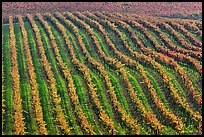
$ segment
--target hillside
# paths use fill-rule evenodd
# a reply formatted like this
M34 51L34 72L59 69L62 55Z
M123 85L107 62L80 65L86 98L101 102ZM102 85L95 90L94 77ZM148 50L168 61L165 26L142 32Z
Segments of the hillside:
M54 12L66 12L64 11L75 12L89 11L91 12L95 11L102 12L104 11L109 12L132 13L139 15L152 16L160 17L163 16L168 16L173 17L171 16L179 15L179 17L185 16L185 17L190 15L193 14L197 14L195 15L202 13L202 2L2 2L2 12L3 18L8 16L9 15L15 15L22 14L20 15L33 14L39 13Z
M168 19L153 17L140 16L136 14L100 12L57 12L53 13L19 16L9 16L8 24L2 24L2 119L2 134L9 135L17 134L36 135L69 135L105 135L109 134L120 135L152 135L156 134L165 135L195 135L202 134L202 30L202 21Z

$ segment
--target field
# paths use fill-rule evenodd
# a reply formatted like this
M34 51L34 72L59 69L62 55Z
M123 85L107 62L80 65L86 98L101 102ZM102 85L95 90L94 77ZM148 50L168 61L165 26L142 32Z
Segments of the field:
M195 135L202 134L202 22L197 20L183 20L141 16L135 14L102 12L56 12L44 14L9 16L7 22L2 22L2 122L2 134L7 135L11 135L15 134L20 135L64 135L108 135L152 135L156 134L163 135Z
M67 11L72 12L79 11L77 12L89 11L91 12L96 11L101 12L105 11L110 12L114 12L131 13L139 15L154 16L158 17L165 16L171 16L176 14L178 15L179 14L185 16L192 14L197 14L202 13L202 2L2 2L2 16L7 18L8 15L16 15L20 14L21 15L41 13L52 12L63 12Z

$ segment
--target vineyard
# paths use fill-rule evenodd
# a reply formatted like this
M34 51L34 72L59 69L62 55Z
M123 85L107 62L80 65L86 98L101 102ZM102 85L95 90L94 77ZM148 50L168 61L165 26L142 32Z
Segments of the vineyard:
M198 135L202 134L202 22L197 20L163 19L165 18L140 16L134 14L99 12L90 12L59 12L42 14L9 16L7 21L2 21L2 135L9 135L125 135Z

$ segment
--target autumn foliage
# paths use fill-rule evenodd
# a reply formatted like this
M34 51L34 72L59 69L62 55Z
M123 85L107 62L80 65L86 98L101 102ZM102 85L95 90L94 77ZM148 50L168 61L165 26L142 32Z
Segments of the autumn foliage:
M103 134L107 135L130 134L130 135L151 134L161 135L166 134L189 134L193 133L202 134L202 100L201 83L202 67L202 30L200 21L196 21L156 18L123 13L93 12L70 12L60 13L60 12L31 15L32 14L13 16L9 16L9 24L3 24L3 31L9 30L7 35L5 31L2 38L3 46L2 79L2 134L14 134L18 135L37 134L44 135L53 134L74 135L83 134L90 135ZM29 89L26 94L22 93L24 86L21 82L24 78ZM24 52L25 57L21 59L19 53L19 43L22 43L20 52ZM22 70L28 74L24 76L20 75ZM11 76L11 82L4 77ZM11 72L5 68L11 67ZM12 114L10 119L6 114ZM11 64L5 62L10 59ZM46 89L41 88L41 83ZM24 95L29 95L25 100ZM9 90L13 92L11 97ZM10 47L9 52L5 49ZM45 98L40 96L45 94ZM12 98L13 102L8 99ZM6 125L14 125L11 127ZM26 66L26 68L20 66Z

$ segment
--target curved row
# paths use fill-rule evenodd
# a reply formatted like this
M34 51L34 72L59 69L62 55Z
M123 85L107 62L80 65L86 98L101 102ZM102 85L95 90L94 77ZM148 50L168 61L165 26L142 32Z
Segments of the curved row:
M121 35L120 38L123 42L128 51L130 51L130 54L141 62L147 62L145 63L149 64L158 71L163 78L164 84L165 82L168 86L168 87L173 95L173 96L177 98L177 102L182 105L183 109L184 107L189 114L190 112L191 117L197 122L202 122L202 116L198 113L200 112L193 112L189 105L183 97L183 99L178 96L176 88L174 87L172 82L166 74L164 70L159 63L158 63L151 58L142 54L132 51L129 47L125 40L124 40ZM198 98L198 104L202 105L202 100L198 94L197 96L195 91L194 97L197 98ZM110 27L116 31L117 31L116 27L114 27L114 25L107 21L106 22L107 24L105 25L110 25ZM102 22L102 20L99 21Z
M198 105L201 105L202 103L202 99L200 95L195 89L192 84L192 83L185 73L184 74L183 68L178 65L172 58L170 58L167 56L163 54L154 52L144 46L142 43L136 36L131 28L131 26L120 20L116 20L120 25L121 27L125 28L131 33L131 37L134 38L135 41L142 50L146 55L151 55L151 57L155 57L153 58L160 62L165 63L167 64L165 65L169 65L173 67L175 71L177 71L180 75L182 79L183 79L189 90L192 94L193 97L196 101ZM121 35L121 39L123 39L122 37ZM137 26L140 27L142 26ZM112 15L111 17L113 17Z
M137 97L137 94L133 91L130 83L125 74L125 71L122 71L125 69L122 69L123 64L122 63L118 61L114 61L115 59L113 60L109 59L107 61L112 63L110 64L115 64L115 68L118 69L127 85L128 85L129 89L128 89L130 96L134 102L138 105L139 108L141 113L143 114L142 116L148 119L146 119L155 131L160 131L164 126L160 124L160 123L155 116L145 110L144 108L145 108L141 102ZM121 54L118 52L113 44L107 36L108 35L104 34L105 39L107 40L109 45L114 49L114 51L116 54L124 59L126 59L126 63L128 61L132 61L132 60L126 57L127 58L123 57L126 55ZM90 20L89 23L94 24L96 28L98 28L102 33L105 32L100 30L103 30L102 25L100 28L98 23L92 20L92 23ZM80 22L84 27L85 28L90 28L90 26L80 20L78 20L75 16L75 21ZM90 35L93 37L95 45L101 46L99 45L98 45L96 40L95 40L93 35ZM90 29L86 30L91 34L93 34L93 31ZM71 15L69 13L65 13L70 15L69 18ZM78 15L80 14L79 12ZM121 71L120 69L121 67Z
M158 97L158 96L155 90L151 84L150 81L147 76L143 73L141 73L142 76L145 82L146 83L149 90L151 94L151 96L154 100L155 103L157 107L161 110L162 114L164 114L165 118L170 120L171 122L172 120L172 124L177 126L174 127L179 131L182 131L183 130L182 127L183 129L182 121L178 119L175 115L168 111L164 105ZM110 26L120 37L121 41L122 39L124 43L125 42L121 34L117 29L113 28ZM133 52L127 45L127 43L125 43L127 49L131 51L132 54ZM109 25L111 25L110 22ZM138 56L137 54L136 56Z
M198 61L191 57L187 56L184 54L176 52L172 50L167 49L163 47L162 46L157 44L153 39L153 38L149 32L148 33L147 28L144 27L144 25L138 23L138 22L131 20L133 19L128 18L128 21L127 19L125 20L124 21L129 23L134 26L135 26L141 30L150 41L157 50L157 51L162 53L176 60L189 64L197 69L200 74L202 74L202 67ZM146 26L152 27L153 28L151 23L146 21L145 20Z
M159 18L155 20L152 18L127 14L111 13L70 12L61 13L57 12L53 14L47 13L43 15L40 14L23 16L18 15L16 19L19 20L15 24L12 16L9 17L9 25L3 25L3 39L2 92L2 134L78 134L107 134L111 135L132 134L191 134L197 132L197 134L202 134L202 97L200 80L202 72L202 68L201 64L202 54L200 37L203 33L199 33L200 29L196 25L197 21L162 20ZM7 29L9 34L5 34ZM9 83L9 74L11 77Z

